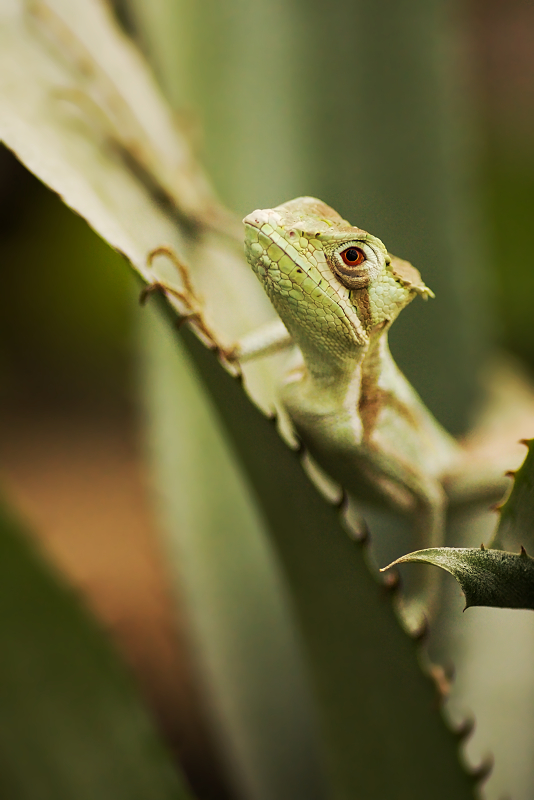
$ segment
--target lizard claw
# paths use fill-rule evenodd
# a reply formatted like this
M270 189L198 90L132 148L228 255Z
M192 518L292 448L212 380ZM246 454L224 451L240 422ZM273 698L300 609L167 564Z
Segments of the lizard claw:
M237 347L226 348L220 344L216 336L206 322L202 310L202 303L194 289L188 268L169 246L164 245L153 249L147 256L147 266L152 269L154 259L158 256L166 256L173 264L179 273L183 288L174 287L161 280L156 280L145 287L140 294L140 303L144 304L149 296L156 291L166 296L170 295L178 301L177 309L180 315L177 323L179 327L185 323L191 323L208 348L216 352L219 358L235 369L238 357Z

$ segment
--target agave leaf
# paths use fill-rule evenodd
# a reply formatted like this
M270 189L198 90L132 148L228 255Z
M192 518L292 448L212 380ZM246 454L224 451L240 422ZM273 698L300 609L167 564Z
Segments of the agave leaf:
M1 797L22 800L144 800L148 797L160 800L185 800L191 798L158 738L130 680L95 623L32 546L18 523L4 508L0 508L0 788Z
M426 563L438 566L452 574L458 581L466 597L466 607L475 606L534 609L534 559L526 553L525 545L534 548L534 440L523 440L529 451L524 462L514 476L514 483L508 498L499 508L500 520L489 548L432 548L416 551L406 555L389 564L384 570L401 563ZM502 548L506 545L513 545L522 547L520 553L505 552Z
M298 620L317 700L332 798L365 797L371 800L427 798L429 784L435 799L473 798L473 779L458 760L458 740L439 715L436 685L421 669L417 643L403 631L394 612L391 594L370 574L363 546L350 539L340 520L339 511L320 496L303 471L296 452L290 450L279 437L275 427L248 400L237 381L221 369L214 356L185 328L182 337L246 471L285 575Z
M524 549L518 554L492 549L442 547L420 550L401 557L384 569L403 563L426 563L440 567L454 576L459 583L466 598L466 608L473 606L489 606L505 608L515 608L534 609L534 559L528 555Z
M193 157L187 141L174 126L171 115L141 57L115 23L109 8L97 0L2 0L0 11L2 46L2 134L31 169L47 173L41 176L65 196L67 204L85 203L100 223L105 223L102 206L113 197L113 186L107 194L101 180L113 160L119 173L125 166L120 157L130 158L138 179L157 185L167 201L182 215L204 223L221 211L205 177ZM36 123L41 129L40 149L34 145ZM84 170L90 160L97 171L91 178ZM108 147L107 158L95 158L94 149L101 152ZM83 168L77 180L71 173L74 165ZM87 138L94 140L93 153L87 145Z
M272 426L250 404L239 386L218 366L215 360L190 333L185 340L207 382L255 489L255 493L285 569L310 662L335 798L362 796L370 798L426 798L430 784L435 800L472 797L472 782L457 758L455 738L436 711L434 683L420 671L416 644L401 630L390 602L367 569L363 555L342 529L335 509L325 504L304 475L296 456L285 447ZM0 36L1 111L0 135L29 167L67 200L110 244L125 253L146 280L177 278L170 260L152 271L146 267L149 252L165 243L182 259L194 262L193 281L202 291L218 337L232 336L239 325L259 322L268 304L251 272L229 254L200 258L202 247L206 248L207 231L218 226L207 216L189 211L187 202L176 201L155 165L129 145L105 97L106 91L88 85L87 75L99 74L100 28L90 20L91 43L81 35L74 10L57 26L45 13L26 19L17 0L3 0ZM115 101L125 97L128 72L107 64L103 72L112 79ZM68 3L76 10L95 5L86 0ZM180 214L188 216L189 225L178 226ZM129 109L134 109L134 92L129 92ZM65 10L65 2L56 1L53 8ZM154 174L156 186L147 179L147 170ZM194 238L191 224L205 239ZM115 38L112 48L124 46ZM84 26L85 12L78 15Z
M147 413L147 437L153 469L156 507L159 513L169 573L178 576L178 586L190 621L202 689L208 697L211 722L237 795L252 800L319 800L324 797L324 784L320 771L316 721L312 719L310 691L284 587L256 503L205 392L180 341L150 305L143 311L140 340L143 357L142 392Z
M527 455L522 465L513 475L514 481L509 495L505 502L498 508L500 512L500 520L490 546L499 549L511 548L521 546L534 553L534 439L522 441L528 448Z
M184 287L173 256L191 268L193 288L202 299L203 313L216 340L231 345L239 336L274 316L274 312L251 270L245 265L241 241L241 229L234 217L218 203L184 136L174 126L171 113L139 53L114 22L109 8L97 0L0 0L0 138L22 162L78 213L113 247L125 255L147 283L159 280L177 289ZM265 363L251 369L251 387L266 406L272 401L272 367ZM177 298L171 299L176 307L185 310ZM153 261L148 257L158 248L160 253Z
M100 109L83 79L81 66L75 59L86 57L89 71L93 64L68 26L54 12L47 16L47 6L39 4L35 7L39 13L32 16L25 3L3 1L0 5L0 137L28 168L55 191L114 247L124 253L148 280L150 276L146 261L148 252L159 244L165 243L178 249L183 242L171 220L151 199L147 190L110 146L112 136L107 123L107 114ZM88 27L104 39L107 25ZM54 31L67 42L65 47L56 46L52 36ZM80 12L91 4L72 3L73 9ZM88 25L86 14L81 13L81 21ZM132 84L138 71L133 70Z
M0 137L36 175L64 198L110 245L125 254L145 281L163 280L168 284L179 284L179 276L171 260L162 254L150 269L147 262L148 253L162 246L192 265L194 289L203 295L205 313L216 336L230 341L274 314L254 275L229 240L213 232L221 223L231 231L232 219L218 205L184 138L173 127L171 115L140 55L118 29L106 5L96 0L52 0L48 3L0 0ZM249 783L282 786L287 764L302 764L293 774L306 774L306 787L313 778L313 769L306 766L308 734L299 739L293 730L306 730L309 718L297 686L286 707L281 708L279 687L291 683L296 653L286 622L279 632L280 613L271 616L269 680L248 681L242 671L241 698L248 694L246 705L236 700L231 716L219 717L219 737L233 752L232 765L239 774L248 773ZM243 647L242 659L246 658L250 631L255 626L255 606L263 599L266 609L280 608L281 600L274 595L275 569L270 561L264 562L264 549L244 546L243 558L252 557L248 564L251 575L249 603L225 605L226 630L231 630L236 649ZM201 536L190 538L189 557L204 569L188 575L194 598L200 596L200 583L193 588L195 578L209 573L222 595L231 593L233 576ZM219 495L218 514L234 521L236 531L247 524L250 542L258 535L254 514L245 513L237 479L228 479ZM230 708L231 695L217 696L217 689L233 670L245 669L238 659L224 663L227 651L214 654L222 635L201 652L210 654L210 665L202 665L203 675L214 674L216 664L229 671L204 687L208 705ZM292 714L291 725L276 724L259 729L266 721L256 713L263 708ZM252 758L236 765L236 753L243 755L233 736L237 726L246 745L249 757L259 741L265 753L255 750ZM182 486L181 514L192 520L195 494ZM261 364L253 370L258 392L270 382L270 366ZM276 762L268 757L275 751L283 754L283 771L276 777ZM272 774L249 776L262 759ZM182 568L173 560L171 578L181 584ZM203 451L204 462L210 461L210 452ZM165 485L171 495L171 477Z

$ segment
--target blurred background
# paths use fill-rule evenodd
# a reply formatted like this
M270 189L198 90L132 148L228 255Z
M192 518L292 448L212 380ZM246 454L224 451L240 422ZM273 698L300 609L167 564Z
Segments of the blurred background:
M416 303L399 323L391 344L402 366L439 418L456 434L467 430L481 396L476 372L496 345L519 357L529 371L534 370L532 228L534 202L534 6L527 0L487 0L356 3L331 2L327 12L317 0L255 2L122 0L116 4L117 17L147 55L183 127L187 128L224 202L240 214L303 194L319 195L351 221L383 238L391 251L414 262L438 297L432 308ZM135 674L161 728L202 798L228 796L209 734L189 652L186 622L171 601L150 502L137 388L136 325L140 312L128 265L5 150L0 151L0 250L3 287L0 318L0 473L8 497L110 632Z

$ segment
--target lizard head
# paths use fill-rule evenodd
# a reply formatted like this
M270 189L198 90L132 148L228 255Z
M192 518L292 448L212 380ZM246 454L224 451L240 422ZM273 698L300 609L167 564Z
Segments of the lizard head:
M348 357L355 348L367 344L372 330L386 328L418 293L425 297L434 296L422 281L418 271L409 263L390 255L379 239L350 224L322 201L309 197L301 197L271 209L257 210L245 217L245 251L247 259L260 280L284 323L298 344L312 344L335 355Z

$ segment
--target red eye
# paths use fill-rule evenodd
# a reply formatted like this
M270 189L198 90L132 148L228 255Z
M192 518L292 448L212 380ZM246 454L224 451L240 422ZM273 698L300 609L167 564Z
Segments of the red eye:
M365 256L364 252L360 249L355 247L350 247L340 253L341 257L343 261L347 266L352 267L357 266L361 264L365 261Z

